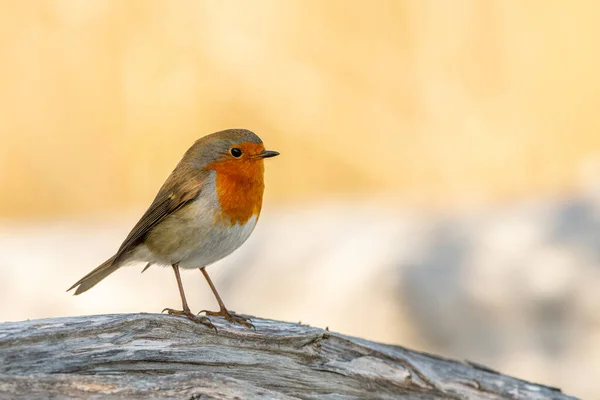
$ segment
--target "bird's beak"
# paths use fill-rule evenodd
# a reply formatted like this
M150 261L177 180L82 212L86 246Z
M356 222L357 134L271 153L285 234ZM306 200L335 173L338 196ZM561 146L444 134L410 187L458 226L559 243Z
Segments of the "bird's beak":
M267 150L263 150L263 151L255 156L258 158L268 158L278 156L280 153L276 151Z

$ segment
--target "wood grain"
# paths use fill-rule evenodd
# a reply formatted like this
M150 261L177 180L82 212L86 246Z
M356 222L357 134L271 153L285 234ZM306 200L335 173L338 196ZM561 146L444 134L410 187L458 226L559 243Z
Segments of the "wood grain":
M253 319L256 331L231 325L214 318L218 333L179 317L156 314L123 314L57 318L0 324L0 398L59 398L102 398L263 399L493 399L573 399L556 389L531 383L507 376L475 364L451 360L433 355L351 337L308 326L261 319Z

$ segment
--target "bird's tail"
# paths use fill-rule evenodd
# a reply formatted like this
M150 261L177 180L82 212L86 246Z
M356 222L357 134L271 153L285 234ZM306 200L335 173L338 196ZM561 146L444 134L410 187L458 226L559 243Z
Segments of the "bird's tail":
M122 265L119 262L115 263L115 256L113 256L82 278L66 291L69 291L77 287L77 289L74 294L77 295L82 293L88 290L94 286L99 282L112 273L118 269Z

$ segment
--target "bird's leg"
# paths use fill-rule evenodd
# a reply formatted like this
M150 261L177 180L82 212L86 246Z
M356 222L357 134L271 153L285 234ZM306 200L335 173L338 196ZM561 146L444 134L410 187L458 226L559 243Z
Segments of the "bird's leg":
M208 316L220 316L224 318L231 323L235 323L251 328L255 329L250 319L236 314L227 310L227 309L205 269L205 266L199 269L203 274L216 298L220 308L220 312L214 312L206 310L199 311L204 313Z
M185 316L192 321L196 323L200 323L210 328L216 329L208 317L200 317L195 315L191 312L189 307L185 296L181 278L180 276L178 264L173 264L172 267L174 271L178 285L179 290L182 301L183 310L176 310L169 308L165 308L162 312L168 311L167 312L172 315L181 315Z

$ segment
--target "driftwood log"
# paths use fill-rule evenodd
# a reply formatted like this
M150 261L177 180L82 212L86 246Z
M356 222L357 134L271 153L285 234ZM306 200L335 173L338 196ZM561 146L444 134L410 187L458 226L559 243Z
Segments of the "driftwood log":
M230 325L221 319L214 319L218 332L193 323L182 317L156 314L134 314L130 315L104 315L48 319L0 324L0 399L81 398L110 399L174 398L194 400L209 399L324 399L332 400L373 399L573 399L554 388L538 385L507 376L473 363L455 361L395 346L385 345L302 325L254 318L255 330Z

